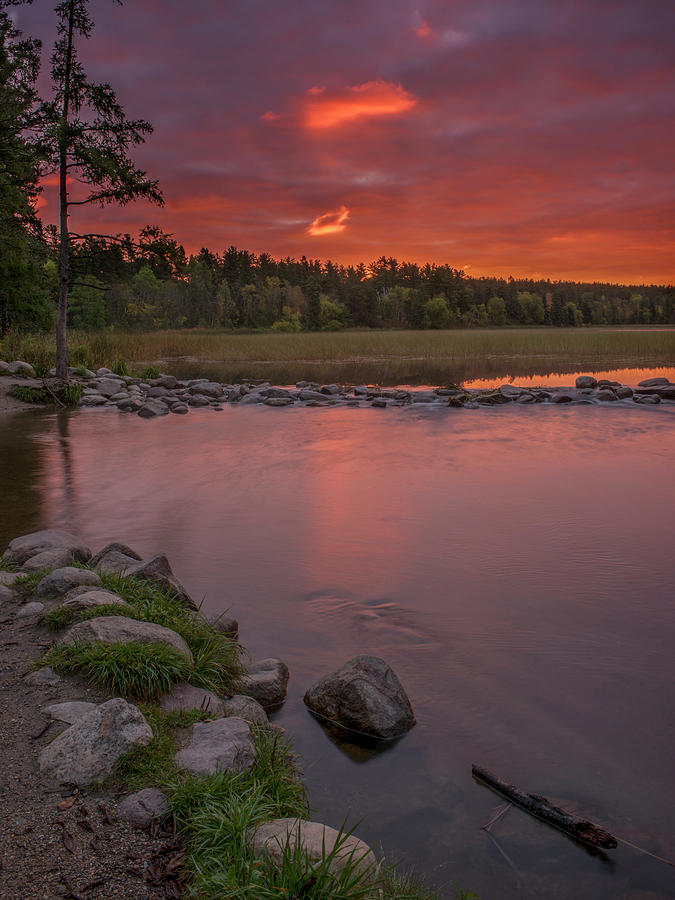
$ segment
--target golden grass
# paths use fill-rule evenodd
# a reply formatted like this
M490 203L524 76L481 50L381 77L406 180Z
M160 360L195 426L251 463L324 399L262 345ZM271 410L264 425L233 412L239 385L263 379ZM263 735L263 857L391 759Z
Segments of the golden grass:
M526 328L432 331L353 331L297 334L263 333L246 334L212 330L140 332L69 332L69 349L72 365L83 362L93 369L109 365L120 356L133 372L152 364L166 368L196 371L201 364L220 373L220 378L233 378L243 372L249 377L270 377L275 364L299 378L318 364L348 367L353 378L362 366L367 375L381 371L394 377L394 370L451 370L455 365L483 363L489 371L499 361L527 359L555 369L565 363L582 367L593 365L611 368L633 365L673 365L675 358L675 331L655 328L635 329L584 328L580 329ZM0 345L0 358L27 360L43 373L54 364L54 338L50 335L9 334Z

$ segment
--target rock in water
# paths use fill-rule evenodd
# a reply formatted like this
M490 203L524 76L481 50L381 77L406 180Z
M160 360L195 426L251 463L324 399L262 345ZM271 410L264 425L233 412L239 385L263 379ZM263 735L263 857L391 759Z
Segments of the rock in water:
M286 846L292 851L295 847L300 846L310 866L324 859L335 851L335 855L328 866L332 874L337 876L349 862L363 876L372 875L376 872L377 861L369 846L353 835L341 834L335 829L317 822L291 818L283 818L267 822L250 831L246 840L256 856L264 856L279 864L283 859Z
M342 726L367 738L390 739L403 734L416 723L410 702L396 675L383 659L374 656L362 655L351 660L335 672L322 678L307 691L303 700L310 710ZM354 739L358 740L359 735L355 734Z
M194 774L207 775L222 771L237 772L250 769L256 761L256 752L249 724L240 717L220 718L212 722L194 724L191 744L176 754L175 759L178 766Z
M283 662L273 658L268 658L253 663L246 667L246 673L240 680L241 693L253 698L264 708L278 706L285 699L289 677L289 670Z
M120 698L114 698L98 706L61 734L41 752L39 759L40 770L63 783L73 783L79 786L86 786L103 780L111 774L120 757L136 747L148 745L154 733L138 708Z

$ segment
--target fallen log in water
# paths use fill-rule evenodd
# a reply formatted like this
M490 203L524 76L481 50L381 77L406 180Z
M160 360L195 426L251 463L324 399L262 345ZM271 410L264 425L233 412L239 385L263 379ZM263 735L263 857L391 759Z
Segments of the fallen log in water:
M488 770L472 764L472 775L499 793L516 805L573 836L580 841L605 849L612 849L618 847L616 838L593 823L582 819L550 803L545 797L535 794L528 794L499 778Z

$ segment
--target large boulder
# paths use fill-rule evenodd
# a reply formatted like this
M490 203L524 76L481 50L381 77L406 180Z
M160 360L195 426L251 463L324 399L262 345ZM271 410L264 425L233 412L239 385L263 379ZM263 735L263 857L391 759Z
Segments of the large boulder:
M373 656L363 655L355 657L339 669L316 682L305 694L304 701L311 711L353 732L356 740L361 735L368 738L391 739L403 734L416 723L409 699L396 675L383 659Z
M171 691L160 698L159 705L165 712L178 711L185 712L197 709L207 713L214 718L219 718L225 715L223 701L211 692L205 689L191 685L185 681L175 685Z
M73 783L81 787L102 781L110 775L121 756L139 746L148 745L154 733L138 708L120 698L114 698L102 704L80 718L69 728L52 741L41 753L39 759L40 770L62 783Z
M337 876L350 863L357 872L365 876L375 876L377 869L377 861L369 846L352 834L346 835L324 824L295 818L281 818L263 824L248 832L247 841L255 856L264 856L278 864L282 862L287 846L292 854L299 845L306 856L310 867L335 852L330 864L331 873Z
M220 718L212 722L198 723L193 726L192 740L190 745L176 754L175 759L178 766L194 774L209 775L221 771L238 772L250 769L256 761L256 752L249 724L240 717Z
M240 679L240 687L241 693L254 699L265 709L277 706L283 702L286 696L289 677L289 670L283 662L273 658L268 658L253 663L247 666L245 675Z
M50 550L67 550L76 561L85 562L90 558L91 553L88 547L82 542L80 538L68 532L55 529L46 529L16 538L11 542L3 555L3 559L22 566L26 561L40 553Z
M577 377L575 384L577 389L592 389L596 388L598 383L596 379L592 376L587 375L583 375Z
M57 549L47 550L37 554L23 563L23 568L28 572L34 572L72 566L74 560L72 552L68 549Z
M18 360L16 360L9 363L7 369L10 375L20 375L34 378L36 375L35 371L32 365L26 362Z
M169 804L167 798L163 792L157 788L149 787L128 796L118 805L118 814L120 818L139 828L148 827L153 821L161 819L169 813Z
M83 621L71 627L63 637L63 644L72 645L76 642L87 644L99 642L107 644L116 643L155 643L167 646L175 650L191 664L193 663L193 656L184 639L174 631L158 624L134 620L123 616L104 616Z
M143 418L149 418L167 415L169 414L169 410L167 406L158 399L147 399L139 409L137 415Z
M64 567L53 570L40 581L37 587L37 596L44 597L58 595L63 595L75 587L84 585L99 586L101 582L100 578L95 572L74 567Z
M123 390L126 394L126 386L124 381L118 378L101 378L96 385L96 388L99 394L107 398L111 398L116 394Z

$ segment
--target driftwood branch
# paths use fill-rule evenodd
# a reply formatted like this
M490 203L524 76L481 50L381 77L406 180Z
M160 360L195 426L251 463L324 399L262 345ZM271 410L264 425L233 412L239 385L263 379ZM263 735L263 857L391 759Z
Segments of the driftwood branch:
M528 794L499 778L488 770L472 764L472 773L474 777L526 811L566 832L581 842L605 849L612 849L618 846L616 838L593 823L582 819L550 803L545 797L535 794Z

